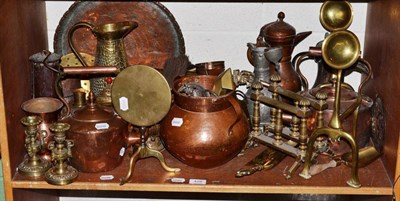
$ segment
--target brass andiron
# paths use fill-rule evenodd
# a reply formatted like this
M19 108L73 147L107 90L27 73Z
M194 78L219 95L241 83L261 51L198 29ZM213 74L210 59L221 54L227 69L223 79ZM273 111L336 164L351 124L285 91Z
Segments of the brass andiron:
M71 157L71 149L74 145L73 141L69 140L66 140L66 133L69 129L71 125L64 123L55 123L49 128L54 134L54 140L49 143L48 147L52 152L52 159L54 166L48 170L45 174L45 179L49 184L58 185L64 185L72 183L78 175L78 171L73 167L67 164L67 160Z
M41 121L40 117L36 116L26 116L21 119L21 123L26 126L25 133L26 134L25 141L25 146L28 156L24 159L22 163L18 165L18 172L24 176L33 177L37 177L41 176L50 168L51 164L47 161L39 157L38 152L43 148L41 143L43 140L36 140L39 133L41 139L43 139L46 135L45 131L38 133L38 129L37 128Z
M127 175L120 180L120 186L128 182L132 179L132 175L136 162L140 159L144 159L150 157L154 157L158 159L165 170L169 172L177 172L181 170L178 168L172 168L166 165L164 157L160 151L151 149L146 144L148 137L147 132L147 128L157 123L163 119L170 109L172 97L169 85L161 73L151 67L143 65L135 65L125 68L115 79L112 86L112 102L117 113L125 120L135 126L139 127L140 140L138 145L132 145L133 151L130 155L130 160L129 169Z
M359 188L361 186L358 176L358 164L359 152L357 143L353 135L343 130L342 123L340 117L340 102L342 83L342 71L353 65L360 58L360 45L357 37L352 32L345 30L350 26L352 19L352 9L350 4L345 1L326 1L322 6L320 14L320 21L324 28L331 32L326 38L322 45L322 56L325 62L336 71L336 80L334 106L334 111L328 126L317 128L312 134L309 140L303 170L300 174L300 176L306 179L311 178L310 170L311 162L311 158L313 154L313 146L317 138L323 135L327 135L330 139L335 140L342 138L346 139L349 143L352 150L351 179L346 182L350 187ZM358 105L357 107L353 107L351 113L352 111L357 119ZM339 13L336 15L329 15L330 12Z

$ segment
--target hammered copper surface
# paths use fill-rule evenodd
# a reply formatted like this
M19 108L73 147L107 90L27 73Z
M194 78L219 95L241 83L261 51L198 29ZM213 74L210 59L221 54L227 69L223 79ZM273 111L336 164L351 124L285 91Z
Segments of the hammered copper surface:
M129 65L140 64L148 65L158 69L162 69L167 59L173 57L177 57L185 54L184 39L178 24L169 10L160 3L156 2L121 2L84 1L74 3L64 15L60 21L54 37L54 48L56 53L63 55L71 52L68 43L68 30L75 24L80 21L86 21L96 26L96 25L121 21L134 21L138 22L139 26L125 38L125 45ZM96 38L91 34L90 30L81 29L76 31L74 35L74 44L76 44L77 51L95 55L96 47Z

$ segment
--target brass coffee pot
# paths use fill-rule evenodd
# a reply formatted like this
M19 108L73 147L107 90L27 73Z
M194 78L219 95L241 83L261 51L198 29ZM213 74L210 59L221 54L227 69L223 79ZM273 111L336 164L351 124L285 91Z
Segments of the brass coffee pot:
M133 21L124 21L122 22L102 24L96 26L91 24L87 22L80 22L76 24L70 29L68 34L69 44L72 51L76 56L83 66L88 66L81 54L77 52L73 42L73 35L76 30L80 28L88 28L97 39L97 43L94 66L117 66L119 70L122 70L128 66L127 58L125 50L124 39L132 30L138 27L138 23ZM94 93L98 97L104 89L106 85L105 78L94 78L90 80L91 89Z

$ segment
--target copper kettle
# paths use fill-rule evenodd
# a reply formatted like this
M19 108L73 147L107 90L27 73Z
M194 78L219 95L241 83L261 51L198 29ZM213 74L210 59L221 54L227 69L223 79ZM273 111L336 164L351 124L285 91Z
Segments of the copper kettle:
M71 127L67 134L67 138L74 141L74 147L71 149L72 153L71 164L77 169L82 172L100 172L109 171L119 166L122 162L122 158L125 152L126 138L128 131L128 123L118 116L111 107L103 107L95 103L94 93L90 91L87 105L79 108L71 109L69 103L61 96L59 87L56 88L58 96L66 106L67 110L66 114L62 117L60 121L70 124ZM60 79L66 75L83 75L110 74L118 72L117 67L64 67L59 73L57 80L58 86Z
M282 81L281 86L285 89L287 89L295 92L300 91L301 87L300 79L291 63L291 56L295 47L302 41L312 33L311 31L303 32L296 34L296 30L293 26L283 21L286 15L282 12L279 12L277 21L269 23L263 26L260 30L260 32L257 38L256 45L258 47L282 47L282 57L279 63L279 68L278 70ZM250 63L253 64L253 60L250 47L247 52L247 56ZM269 66L270 75L276 73L275 69L274 64L270 63Z

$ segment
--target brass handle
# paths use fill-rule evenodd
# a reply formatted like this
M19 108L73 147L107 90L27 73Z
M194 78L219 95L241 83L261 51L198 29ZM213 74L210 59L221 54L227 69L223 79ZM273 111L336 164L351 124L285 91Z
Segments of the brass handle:
M88 64L86 62L76 49L73 42L73 35L74 33L77 29L85 27L91 29L89 30L93 31L94 27L92 24L85 22L79 22L76 24L69 30L68 35L68 40L69 46L74 54L76 56L83 66L88 66Z

